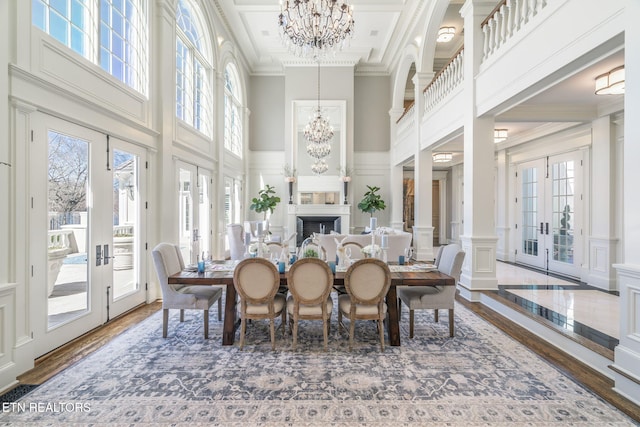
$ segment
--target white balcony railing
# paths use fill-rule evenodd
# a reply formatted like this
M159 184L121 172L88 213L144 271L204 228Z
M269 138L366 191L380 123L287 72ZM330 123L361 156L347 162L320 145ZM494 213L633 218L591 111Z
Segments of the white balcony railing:
M491 56L512 37L517 33L528 23L546 7L550 0L503 0L485 20L482 24L482 30L484 35L483 56L483 61L487 60Z
M464 58L464 50L462 49L455 54L449 63L437 74L429 85L425 89L423 94L425 105L425 113L429 112L459 85L463 82L464 76L463 70Z
M398 119L397 124L398 124L397 133L399 135L404 133L407 129L412 127L415 117L415 103L413 103L406 108L402 116Z

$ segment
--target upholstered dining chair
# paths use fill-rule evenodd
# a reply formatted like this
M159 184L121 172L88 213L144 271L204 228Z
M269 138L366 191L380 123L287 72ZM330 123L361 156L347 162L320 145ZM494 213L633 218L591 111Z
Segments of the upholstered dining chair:
M227 224L227 235L229 243L230 251L230 260L240 260L244 258L245 253L244 230L242 224Z
M338 326L342 327L342 315L350 319L349 344L349 349L352 350L355 328L355 320L377 320L380 339L381 351L384 351L384 328L383 324L387 311L385 299L391 283L391 274L387 264L376 258L366 258L357 261L348 268L344 277L345 288L347 293L338 297Z
M434 265L437 267L439 265L442 254L444 249L446 245L442 245L440 247L439 245L434 261Z
M328 264L317 258L304 258L292 264L287 277L288 287L290 294L287 300L287 310L293 336L293 349L295 350L297 345L298 329L299 320L322 320L323 326L324 350L328 349L328 336L330 328L330 319L333 307L333 302L330 296L333 283L333 274Z
M275 265L267 259L261 258L248 258L240 262L235 268L233 279L235 288L240 298L241 331L240 336L240 349L244 347L247 319L269 319L272 348L275 351L275 317L282 316L283 333L286 326L286 297L278 292L280 281L280 275Z
M410 338L414 337L414 311L418 309L434 309L434 320L438 322L439 309L449 309L449 331L450 337L454 337L454 305L457 286L401 286L397 288L397 293L399 301L399 316L401 316L401 308L403 303L410 309ZM457 244L451 244L443 247L438 264L438 270L443 273L448 275L454 277L456 285L459 281L465 254Z
M168 285L168 277L173 274L180 272L184 265L179 248L175 245L168 243L159 243L152 251L153 260L161 287L162 295L163 321L163 338L167 338L168 321L169 309L180 309L180 321L184 321L184 309L195 309L204 311L204 338L208 339L209 317L209 309L214 302L218 299L219 320L221 317L221 305L222 287L218 286L200 286Z

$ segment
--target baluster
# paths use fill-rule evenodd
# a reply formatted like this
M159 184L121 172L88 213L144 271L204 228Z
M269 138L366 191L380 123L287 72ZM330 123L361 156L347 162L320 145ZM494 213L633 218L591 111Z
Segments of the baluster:
M493 20L494 18L495 24L495 50L497 51L500 47L502 44L501 33L502 23L502 19L499 9L494 15Z
M532 19L536 12L535 8L536 6L536 0L528 0L527 22L528 22Z
M491 46L490 53L492 54L496 51L497 38L496 24L497 25L495 18L493 18L489 21L489 25L491 25Z
M507 0L506 4L507 12L507 26L506 24L507 29L506 36L507 38L511 38L513 34L514 30L514 22L513 15L512 0Z
M536 0L536 14L540 13L540 12L544 6L545 1L543 0Z
M513 33L515 33L519 30L521 26L522 16L522 0L513 0L515 1L514 14L514 26Z
M521 27L525 25L528 21L529 10L528 12L528 10L529 0L521 0L522 9L521 10L522 15L521 23Z
M482 28L482 29L484 36L483 57L483 61L486 60L489 54L489 36L488 32L489 30L489 26L487 22Z
M506 42L507 40L507 26L508 16L506 6L506 4L500 8L501 22L501 43L503 46Z

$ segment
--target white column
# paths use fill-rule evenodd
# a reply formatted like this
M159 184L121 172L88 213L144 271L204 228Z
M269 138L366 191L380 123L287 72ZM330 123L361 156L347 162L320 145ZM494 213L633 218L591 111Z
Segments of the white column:
M497 154L496 177L496 218L496 231L498 239L496 251L496 258L505 261L515 261L514 252L510 247L511 237L509 223L509 210L513 203L513 197L510 191L508 178L510 169L508 163L508 159L505 150L500 150Z
M640 406L640 316L640 243L640 199L637 195L637 184L640 180L640 128L637 124L637 120L640 115L640 26L638 26L636 17L640 15L640 2L630 0L626 5L625 14L626 18L625 39L625 68L626 80L625 87L624 154L623 159L624 177L623 202L624 219L623 233L624 237L622 263L613 266L617 269L620 294L620 344L615 348L614 365L615 390Z
M617 290L615 271L610 265L617 260L616 249L618 241L615 235L616 222L615 217L616 201L615 172L616 168L615 161L616 140L613 123L610 116L605 116L594 121L592 125L592 158L596 160L591 163L591 181L592 185L591 194L595 198L590 211L591 218L590 222L591 226L588 237L588 283L607 290Z
M417 139L416 144L416 153L414 159L414 220L413 235L414 257L418 260L433 260L435 255L433 249L432 197L433 162L431 150L422 150L421 124L424 113L424 101L423 90L433 78L433 73L417 73L413 77L415 95L414 118L415 134Z
M390 164L390 179L391 197L390 203L391 207L391 215L390 224L393 229L400 230L404 230L403 211L404 202L403 195L403 169L402 165L398 165ZM389 111L390 121L390 137L392 148L397 141L397 122L404 112L404 108L394 108Z
M11 32L9 2L0 2L0 26L2 33L0 40L0 62L3 66L3 71L0 75L0 98L4 100L0 105L0 233L3 237L0 241L0 284L9 283L9 278L10 240L8 236L14 227L10 222L10 208L13 204L10 198L12 188L15 184L12 179L13 160L11 156L9 117L9 82L6 64L10 63L10 43L13 39Z
M490 2L475 0L467 0L460 11L464 21L465 34L464 89L466 99L464 117L464 231L461 239L466 255L460 282L463 286L462 295L471 300L478 299L476 291L488 289L497 289L496 266L496 253L497 239L495 229L495 160L493 136L494 121L493 117L479 118L476 113L475 79L483 56L483 34L480 24L495 6L495 2Z

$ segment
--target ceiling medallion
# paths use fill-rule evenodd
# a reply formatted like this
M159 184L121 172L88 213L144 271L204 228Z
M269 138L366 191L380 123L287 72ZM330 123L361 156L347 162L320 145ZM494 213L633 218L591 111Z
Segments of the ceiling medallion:
M323 56L328 52L333 52L337 49L341 49L345 43L353 34L354 25L353 14L353 6L349 6L344 0L286 0L281 2L281 10L278 21L283 42L293 53L299 56L308 56L319 57Z

